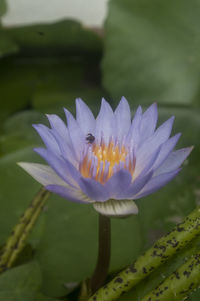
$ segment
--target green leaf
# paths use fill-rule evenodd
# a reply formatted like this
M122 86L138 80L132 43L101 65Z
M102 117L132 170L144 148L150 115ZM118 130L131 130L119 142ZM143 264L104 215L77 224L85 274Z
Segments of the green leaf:
M18 52L19 48L17 44L5 34L6 33L2 31L1 26L0 28L0 58L4 57L5 55L12 54Z
M46 58L41 60L36 58L28 59L11 58L2 60L0 72L0 96L2 100L0 103L0 110L3 117L19 110L24 109L31 105L36 109L40 110L46 113L54 111L59 109L63 111L63 106L75 108L75 98L83 95L87 99L88 97L90 103L94 102L103 95L101 88L99 88L93 78L87 76L88 71L92 69L95 66L85 64L83 60L79 59L51 58ZM95 70L92 75L95 76L96 72Z
M5 300L9 301L13 300L18 301L24 300L29 301L34 301L35 299L34 295L37 292L41 285L41 278L39 265L37 263L33 262L19 267L14 268L3 273L0 277L0 300Z
M200 23L199 19L200 9L199 1L175 0L166 1L158 0L149 1L147 0L111 0L110 3L108 16L105 25L105 55L103 61L103 82L105 87L114 99L119 99L123 95L137 103L148 103L157 100L163 103L171 103L184 104L199 103L199 93L200 51L200 42L198 30Z
M81 96L81 97L90 107L96 114L97 112L97 108L96 104L98 100L99 102L99 106L100 108L101 99L103 96L103 92L100 87L95 87L91 85L90 87L85 87L79 88L76 90L69 89L68 91L60 92L54 90L54 91L49 90L45 92L43 91L38 91L34 96L33 101L33 105L35 109L45 113L53 113L57 112L59 115L63 115L63 107L67 107L73 113L75 113L75 99Z
M40 293L38 293L35 297L34 301L54 301L52 300L56 301L59 299L53 299L47 296ZM66 297L64 300L65 301L67 301Z
M34 129L33 130L32 124L39 123L48 124L47 119L45 115L35 111L31 110L17 113L9 118L4 122L2 127L3 133L0 137L0 154L4 154L18 150L23 148L27 146L31 146L40 145L41 141L38 135Z
M77 55L84 54L84 55L88 54L96 56L100 55L102 51L102 41L100 37L94 31L84 28L79 22L71 20L65 20L50 24L43 24L33 25L21 27L7 28L6 32L9 38L10 38L18 44L21 50L29 53L29 55L34 55L34 56L38 54L46 56L59 55L65 56L69 54Z
M5 14L5 13L7 9L6 0L1 0L0 3L0 17Z

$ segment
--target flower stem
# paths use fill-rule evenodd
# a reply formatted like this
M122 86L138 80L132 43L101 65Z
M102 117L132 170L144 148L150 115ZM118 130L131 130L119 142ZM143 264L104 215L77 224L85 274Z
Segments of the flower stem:
M111 240L111 225L110 218L106 216L99 214L99 236L98 255L97 264L90 282L92 293L94 293L103 285L108 273L110 260Z

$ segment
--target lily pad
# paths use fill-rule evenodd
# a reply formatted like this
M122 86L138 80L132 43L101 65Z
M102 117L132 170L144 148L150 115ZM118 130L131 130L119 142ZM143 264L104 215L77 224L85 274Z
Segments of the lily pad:
M6 0L1 0L0 5L0 16L4 15L7 9Z
M74 20L64 20L58 22L47 24L41 24L25 26L10 28L6 28L5 30L7 34L20 48L22 52L27 52L31 55L39 55L38 54L45 56L56 56L60 55L65 56L70 54L74 56L82 54L88 55L93 53L95 57L101 55L102 49L102 40L100 36L95 32L89 29L85 28L78 22Z
M0 58L4 57L4 56L18 52L19 48L17 44L5 34L2 30L1 25L0 27Z
M114 99L118 99L123 95L137 103L148 103L157 100L161 103L169 103L184 104L199 103L199 98L200 84L199 80L200 64L200 48L199 29L200 21L199 17L200 11L200 6L199 1L175 0L166 1L156 0L151 1L145 0L111 0L109 6L109 11L105 26L105 55L103 61L103 82L105 87Z
M19 267L14 268L3 273L0 277L0 299L1 301L5 300L10 301L16 300L14 301L20 301L24 300L29 301L35 301L35 296L41 285L41 277L39 265L37 263L33 262Z
M49 91L49 93L53 91L58 93L61 91L66 91L70 88L76 89L84 80L84 65L78 60L73 61L65 59L57 59L51 58L44 60L32 59L22 60L19 58L8 58L3 60L2 59L0 74L0 96L1 100L0 105L1 114L4 117L21 109L25 109L31 105L34 95L38 91Z

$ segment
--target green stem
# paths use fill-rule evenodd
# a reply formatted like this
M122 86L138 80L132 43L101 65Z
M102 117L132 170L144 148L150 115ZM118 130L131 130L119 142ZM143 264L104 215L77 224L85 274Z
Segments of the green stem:
M140 256L136 261L121 272L110 282L105 286L97 291L89 300L92 301L107 301L114 300L118 298L124 293L128 291L143 279L145 278L161 265L174 255L175 253L183 248L200 233L200 209L197 208L180 224L175 227L174 230L157 241L150 249L146 251L144 255Z
M18 223L14 228L3 249L3 251L0 258L0 272L1 272L12 266L18 255L21 251L23 249L24 245L29 233L33 227L46 201L49 195L49 192L42 188L37 194L33 200L20 219Z
M187 296L200 285L200 251L190 258L186 263L182 265L173 273L167 278L158 286L143 298L141 301L150 301L148 300L154 301L158 300L162 301L166 301L170 300L171 301L175 300L177 301L181 300L185 300L186 295Z
M103 215L99 214L99 237L98 256L97 263L93 275L91 279L91 287L92 293L96 292L104 283L108 273L110 260L111 239L111 227L110 218Z

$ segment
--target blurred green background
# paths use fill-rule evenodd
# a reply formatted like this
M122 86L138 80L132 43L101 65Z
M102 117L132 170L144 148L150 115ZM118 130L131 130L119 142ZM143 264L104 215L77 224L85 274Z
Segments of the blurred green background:
M55 113L64 118L63 106L75 113L74 99L80 96L92 109L95 114L99 111L101 97L105 97L115 109L122 95L128 98L133 113L139 103L145 108L156 100L159 108L159 124L175 114L174 133L183 132L177 148L195 145L194 149L178 177L159 192L138 201L139 215L124 219L113 219L112 256L110 272L115 272L131 262L158 238L170 230L188 214L196 206L200 204L200 36L200 0L171 0L167 1L155 0L110 0L108 10L108 15L103 29L86 28L75 20L63 20L53 23L11 27L0 26L0 244L3 245L11 230L41 186L15 164L19 161L38 162L42 160L31 150L42 143L31 125L40 122L47 124L45 113ZM16 267L0 276L0 300L38 301L63 300L75 300L76 293L70 293L68 283L78 282L90 276L95 266L97 250L97 215L90 206L73 204L52 194L32 234ZM148 278L132 292L119 300L138 300L177 266L184 261L188 251L184 251L173 259L171 268L167 266ZM0 17L6 12L5 2L0 0ZM191 247L190 254L200 247L198 238ZM197 290L188 300L199 301L200 294Z

